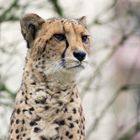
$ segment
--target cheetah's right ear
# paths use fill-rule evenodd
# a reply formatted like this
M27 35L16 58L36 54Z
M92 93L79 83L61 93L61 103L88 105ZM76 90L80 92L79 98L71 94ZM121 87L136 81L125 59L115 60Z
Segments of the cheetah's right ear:
M29 48L31 47L34 40L36 36L36 34L40 27L45 21L44 19L43 19L39 16L35 14L31 13L26 15L20 20L21 30L22 34L24 38L27 42L27 47Z

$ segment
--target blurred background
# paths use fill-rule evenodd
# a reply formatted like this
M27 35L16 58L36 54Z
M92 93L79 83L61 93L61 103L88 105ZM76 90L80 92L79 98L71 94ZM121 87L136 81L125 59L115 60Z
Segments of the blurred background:
M87 16L87 22L89 30L91 34L91 49L89 66L78 76L78 86L81 98L82 98L86 122L86 136L85 140L140 140L140 0L61 0L8 0L10 1L0 0L0 140L5 140L7 135L9 122L16 93L20 86L23 70L24 60L26 53L26 44L20 32L19 19L25 14L31 12L36 13L45 19L52 17L68 17L77 18L84 15Z

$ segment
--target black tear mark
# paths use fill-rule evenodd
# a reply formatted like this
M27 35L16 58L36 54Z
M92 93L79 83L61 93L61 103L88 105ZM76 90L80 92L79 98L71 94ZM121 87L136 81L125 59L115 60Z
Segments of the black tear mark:
M66 46L61 56L62 64L64 67L65 60L64 57L65 59L65 54L67 49L69 45L68 41L66 39Z

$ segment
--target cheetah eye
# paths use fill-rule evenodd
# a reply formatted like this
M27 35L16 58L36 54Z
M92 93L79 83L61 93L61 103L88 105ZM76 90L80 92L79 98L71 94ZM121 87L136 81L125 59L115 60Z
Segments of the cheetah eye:
M66 38L65 34L61 33L57 33L53 35L55 38L56 39L59 41L63 41L67 39Z
M82 38L82 42L85 43L87 42L88 38L88 36L86 35L82 35L81 38Z

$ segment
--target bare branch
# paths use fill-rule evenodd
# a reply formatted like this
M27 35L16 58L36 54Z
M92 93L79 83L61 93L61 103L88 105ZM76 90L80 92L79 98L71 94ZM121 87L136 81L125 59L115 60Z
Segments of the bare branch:
M59 0L49 0L51 4L52 4L55 11L59 16L63 17L64 15L63 10L58 1Z
M93 24L107 24L100 21L100 17L105 13L106 13L110 10L114 8L117 2L117 0L114 0L112 4L108 6L98 14L96 16L92 22L90 24L91 27Z
M102 111L101 112L99 116L99 117L96 118L94 122L91 126L93 126L87 131L86 138L86 139L90 139L89 138L92 133L98 126L101 120L105 115L108 110L118 97L122 92L127 90L134 89L140 89L140 85L139 84L137 85L125 85L120 88L115 92L113 97L111 99L106 105Z

